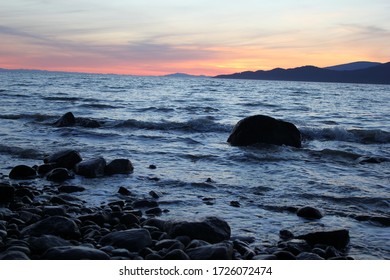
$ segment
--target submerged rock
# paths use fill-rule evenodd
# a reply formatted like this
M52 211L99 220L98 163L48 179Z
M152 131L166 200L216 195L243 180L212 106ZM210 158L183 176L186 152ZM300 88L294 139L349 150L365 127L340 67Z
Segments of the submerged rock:
M306 207L299 208L297 212L297 214L300 218L301 217L308 219L321 219L323 216L323 214L317 209L313 207L309 206L304 206Z
M14 167L9 174L9 178L14 179L22 179L20 180L27 179L31 179L36 178L37 174L35 170L32 168L26 165L18 165Z
M295 125L289 122L278 120L268 116L260 115L254 115L240 120L233 129L227 141L233 146L246 146L261 143L279 145L286 145L301 148L301 134Z
M132 172L133 172L133 166L130 160L126 159L114 159L107 165L105 169L105 173L108 175L119 174L128 174Z
M76 120L72 112L67 112L57 120L54 124L55 126L59 127L63 127L72 126L76 124Z

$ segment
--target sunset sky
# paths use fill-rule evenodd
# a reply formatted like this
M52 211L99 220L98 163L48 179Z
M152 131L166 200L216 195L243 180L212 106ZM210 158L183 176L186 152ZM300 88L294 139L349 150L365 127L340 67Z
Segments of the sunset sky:
M119 74L158 75L179 72L212 75L262 69L267 70L277 67L288 68L305 65L328 66L361 60L383 62L390 62L390 0L329 0L325 1L293 0L262 1L258 0L166 0L162 1L152 0L13 0L0 2L0 68L19 68Z

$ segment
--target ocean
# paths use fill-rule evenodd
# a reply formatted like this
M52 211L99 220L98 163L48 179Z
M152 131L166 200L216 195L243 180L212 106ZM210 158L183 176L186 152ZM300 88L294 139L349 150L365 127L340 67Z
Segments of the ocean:
M297 234L318 230L348 229L351 237L348 254L356 259L390 259L390 85L382 85L237 80L202 78L149 77L30 71L0 71L0 175L4 181L14 165L20 164L33 165L41 164L45 155L67 148L78 150L84 159L102 156L107 160L118 158L129 158L135 167L132 174L89 179L78 176L64 184L84 186L87 190L77 195L91 206L118 200L117 191L122 185L139 197L150 197L149 192L154 191L160 195L159 206L166 210L159 218L187 220L208 216L218 216L226 220L232 228L232 235L252 237L257 244L277 243L280 229L287 229ZM303 134L302 148L266 145L254 147L232 147L226 141L234 125L242 118L258 114L266 115L294 123ZM71 112L77 117L91 118L101 123L99 128L73 127L57 127L52 124L66 112ZM322 211L324 217L319 220L305 220L288 210L310 205ZM31 183L42 186L52 184L47 180L37 179Z

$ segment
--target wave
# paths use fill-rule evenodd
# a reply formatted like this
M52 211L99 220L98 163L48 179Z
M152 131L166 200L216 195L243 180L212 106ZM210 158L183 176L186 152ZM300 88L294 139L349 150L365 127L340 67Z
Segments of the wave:
M0 119L13 120L25 119L34 121L41 122L55 119L57 117L55 116L37 113L35 114L0 114Z
M86 104L79 105L79 107L88 108L107 109L115 109L122 108L124 107L120 107L106 104L101 104L90 103Z
M184 122L164 121L156 122L142 121L133 119L129 119L125 121L121 121L114 125L115 128L133 128L151 130L171 130L191 132L230 132L232 128L228 125L220 124L207 117L200 118L194 119Z
M340 127L334 127L330 128L300 128L304 140L336 141L355 142L365 144L390 144L390 132L378 129L366 129L368 130L360 129L347 129Z

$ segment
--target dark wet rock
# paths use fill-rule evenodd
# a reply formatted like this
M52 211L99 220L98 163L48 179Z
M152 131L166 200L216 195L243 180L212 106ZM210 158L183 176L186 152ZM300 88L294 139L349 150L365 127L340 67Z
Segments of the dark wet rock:
M278 259L277 256L276 256L272 254L260 254L255 256L251 259L254 260L276 260Z
M80 235L79 229L76 223L72 219L60 216L51 216L31 225L24 228L20 233L24 236L35 236L50 235L54 235L59 236L66 239L79 239Z
M122 248L117 248L119 249L114 249L111 251L111 255L114 257L123 257L127 259L133 259L135 255L135 254L130 252L126 249Z
M57 206L47 205L49 206L44 206L42 209L44 215L49 216L65 216L66 214L66 208L63 206Z
M158 167L156 165L152 164L150 166L149 164L149 169L155 169Z
M20 251L8 251L8 250L0 254L0 260L29 260L30 258L24 253Z
M7 231L5 229L4 227L4 229L0 229L0 238L3 239L7 236Z
M230 240L231 231L230 227L227 222L219 218L215 217L208 217L200 221L190 222L185 221L181 222L172 222L166 223L167 233L173 237L184 235L188 236L192 239L198 239L206 241L212 243L217 243L226 240Z
M82 161L82 159L78 151L67 149L52 154L44 158L44 162L47 164L55 164L59 167L61 167L69 169L73 169L76 164Z
M280 230L279 235L280 238L284 240L289 240L293 238L294 238L294 234L290 231L285 229L284 230Z
M45 163L43 164L38 166L37 170L38 174L43 175L47 174L48 173L54 169L59 167L58 166L56 163Z
M55 122L54 123L55 126L60 127L74 126L76 123L76 118L74 116L72 112L67 112L62 116Z
M273 254L277 257L278 260L295 260L296 258L291 252L287 251L278 251Z
M163 249L167 249L172 247L174 246L180 249L184 249L184 245L178 240L174 239L164 239L157 242L156 243L153 248L158 251Z
M233 246L232 244L228 242L223 242L225 243L219 243L207 245L187 250L186 253L192 261L193 260L231 260L233 255Z
M99 158L95 158L84 161L81 162L76 165L75 170L76 174L89 178L94 178L104 176L105 174L106 160L102 157L97 157Z
M238 251L243 258L244 259L251 259L256 255L254 251L249 247L247 243L244 242L239 240L235 240L233 243L234 249Z
M136 208L151 208L158 207L158 203L156 201L152 200L145 199L141 199L133 202L133 207Z
M60 237L52 235L43 235L39 237L31 237L28 239L30 248L32 253L37 255L41 255L49 249L55 247L65 246L69 246L71 245L70 241L64 239Z
M76 118L75 119L75 123L76 125L88 128L97 128L101 127L101 123L96 120L90 118L78 117Z
M328 246L325 251L325 258L328 259L342 256L342 253L332 246Z
M174 249L166 254L163 258L165 260L190 260L190 258L183 250L179 249Z
M98 225L102 227L103 226L110 220L110 216L108 213L102 212L96 212L91 214L79 216L78 219L83 222L89 221L93 222Z
M118 248L124 248L132 252L136 252L142 249L151 245L152 241L149 231L145 229L128 229L130 230L119 231L110 233L106 235L101 238L99 243L104 246L109 245Z
M118 189L118 193L122 195L128 196L132 195L131 190L130 192L127 188L123 187L121 187Z
M360 164L379 164L387 160L384 158L376 157L362 156L357 159L357 162Z
M323 258L318 255L314 253L307 252L303 252L299 254L296 257L297 260L324 260L324 258Z
M300 218L301 217L308 219L320 219L324 216L323 215L320 210L317 209L313 207L309 206L304 206L306 207L299 208L297 212L297 214Z
M15 196L18 197L22 197L27 196L31 199L34 199L35 196L32 190L26 187L18 187L16 188L15 189Z
M0 202L12 202L14 201L15 193L15 189L13 186L6 184L0 184Z
M58 188L58 191L64 193L68 193L81 192L85 191L85 188L80 186L67 185L63 185Z
M109 258L108 254L100 250L84 246L62 246L60 247L53 247L47 250L43 256L42 255L42 259L51 260L108 260Z
M156 228L162 231L165 231L166 225L167 222L163 220L155 218L150 218L143 222L142 224L144 227L151 226Z
M154 208L150 208L145 211L145 214L150 215L161 215L162 213L162 209L158 207L152 207Z
M262 115L254 115L240 120L233 129L227 141L234 146L246 146L260 143L291 146L299 148L301 147L301 133L294 124L287 122L275 119L274 118Z
M296 238L305 240L306 241L311 245L319 244L323 244L333 246L336 248L343 248L347 246L349 242L350 238L349 235L349 231L345 229L340 230L330 231L324 232L326 231L320 232L316 232L298 236Z
M73 179L74 178L74 174L67 169L65 168L55 168L48 173L46 178L50 181L61 182L69 179Z
M32 179L36 178L37 174L35 170L33 168L26 165L18 165L14 167L9 174L9 178L12 179L22 179L20 180L28 179Z
M108 175L119 174L128 174L132 172L133 172L134 168L130 160L126 159L114 159L108 164L107 165L105 169L105 173Z
M239 201L231 201L230 204L230 206L240 208L238 207L242 207L241 206Z
M310 251L315 254L316 254L322 258L327 259L328 257L327 258L326 253L324 249L318 248L314 248Z
M152 190L152 191L149 192L149 194L152 198L157 199L161 197L163 195L161 193L157 192Z
M278 247L283 249L283 251L288 251L295 255L297 255L302 252L311 250L311 247L305 240L293 239L286 242L283 242L279 243Z
M386 227L390 226L390 217L378 216L373 216L375 217L371 217L370 220L371 221L375 223L378 223L383 226L388 226Z
M32 255L31 254L31 252L27 244L19 244L17 245L12 245L7 248L7 251L15 251L22 252L28 256Z

